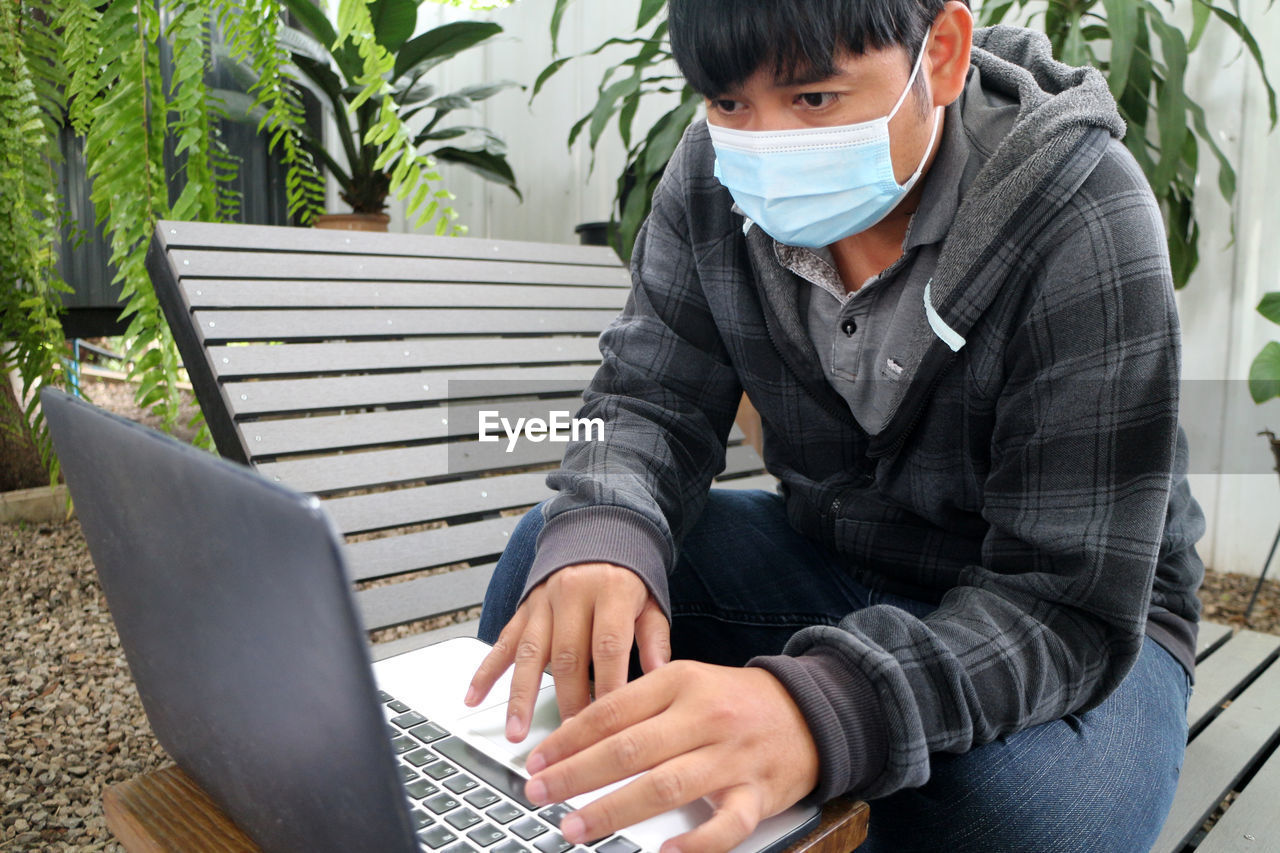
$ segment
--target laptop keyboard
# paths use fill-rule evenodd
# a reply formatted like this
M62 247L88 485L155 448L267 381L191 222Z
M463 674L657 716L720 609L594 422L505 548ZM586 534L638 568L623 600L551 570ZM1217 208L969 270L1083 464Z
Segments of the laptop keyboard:
M410 803L410 812L422 850L454 853L640 853L641 848L619 834L582 846L567 843L558 831L560 820L573 809L563 803L537 808L523 796L524 777L450 734L446 729L385 692L378 691L387 717L391 741Z

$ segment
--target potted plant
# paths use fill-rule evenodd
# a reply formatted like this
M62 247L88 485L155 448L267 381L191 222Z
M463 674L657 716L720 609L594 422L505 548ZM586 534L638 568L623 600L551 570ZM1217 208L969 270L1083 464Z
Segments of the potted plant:
M316 216L316 226L386 231L386 199L393 191L418 188L410 208L423 207L418 224L436 217L438 233L446 232L453 216L446 203L453 196L439 186L440 176L434 169L436 162L455 163L520 195L502 140L484 126L443 123L448 114L468 108L518 83L506 80L465 87L450 93L441 93L424 79L433 68L503 32L499 24L479 21L452 22L413 37L420 0L381 0L375 5L339 10L340 33L312 0L283 0L301 28L281 27L278 38L293 60L289 70L297 84L313 93L335 120L336 137L345 155L345 165L329 153L319 139L304 133L303 141L319 165L340 185L340 196L352 209L351 213ZM405 123L422 112L428 118L419 131L408 131ZM228 92L219 93L229 105L243 104L244 99ZM251 119L252 112L241 109L238 115Z
M1219 165L1219 190L1228 202L1234 197L1237 174L1208 129L1202 107L1185 93L1184 82L1188 54L1196 49L1212 17L1220 20L1236 34L1257 65L1268 93L1272 128L1277 122L1276 100L1257 41L1238 15L1207 0L1191 0L1193 28L1187 37L1167 20L1166 6L1151 0L1083 0L1067 4L1054 3L1027 18L1030 25L1042 27L1052 43L1055 57L1071 65L1092 65L1103 71L1129 128L1126 143L1142 167L1165 214L1175 286L1184 286L1198 262L1199 229L1193 209L1201 143L1207 144ZM627 260L662 170L703 101L674 73L665 17L666 0L644 0L631 36L610 38L581 56L594 55L613 47L630 47L631 54L606 70L598 87L598 102L573 126L567 143L572 148L585 129L592 154L613 117L627 152L611 214L620 256ZM680 98L640 139L633 124L640 100L655 95ZM1038 6L1030 0L992 0L977 7L982 25L998 24L1011 13ZM554 54L558 54L557 40L564 13L573 0L555 0L550 27ZM575 57L557 57L541 73L532 92L535 97L547 80ZM641 191L628 192L631 180Z

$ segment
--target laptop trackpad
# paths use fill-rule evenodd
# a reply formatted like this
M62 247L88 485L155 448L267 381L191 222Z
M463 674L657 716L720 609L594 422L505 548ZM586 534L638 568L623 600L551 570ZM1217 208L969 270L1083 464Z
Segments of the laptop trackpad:
M522 743L511 743L505 738L506 706L502 704L483 709L459 721L459 727L468 739L474 739L486 753L502 760L526 776L525 763L531 751L561 723L555 699L554 686L547 686L540 691L535 707L529 735ZM691 830L711 817L714 809L704 800L700 800L627 828L621 833L647 850L657 850L665 840ZM750 838L736 849L744 851L755 851L767 849L802 824L813 811L812 807L797 807L762 822ZM632 777L596 791L569 800L569 804L579 808L596 799L622 787L636 777Z

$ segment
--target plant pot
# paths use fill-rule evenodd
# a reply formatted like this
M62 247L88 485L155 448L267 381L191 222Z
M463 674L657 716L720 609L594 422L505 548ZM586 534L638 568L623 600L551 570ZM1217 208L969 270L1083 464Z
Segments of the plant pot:
M390 218L388 214L382 213L340 213L319 215L313 218L313 226L317 228L377 232L387 232Z
M588 222L577 225L573 231L579 236L580 245L597 246L610 246L610 223L606 220L596 222Z

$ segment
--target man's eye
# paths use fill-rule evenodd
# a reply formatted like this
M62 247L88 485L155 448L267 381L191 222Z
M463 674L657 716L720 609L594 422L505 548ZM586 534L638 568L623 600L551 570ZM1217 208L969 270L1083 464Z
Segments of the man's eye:
M805 106L811 108L821 108L830 105L837 96L831 93L806 93L799 96L800 102Z
M731 114L737 111L741 106L739 102L728 99L713 99L712 103L719 113Z

